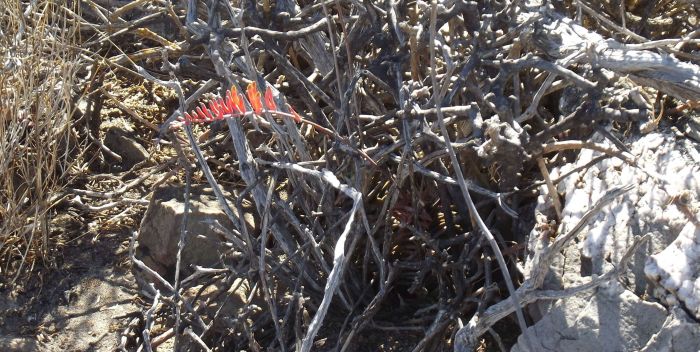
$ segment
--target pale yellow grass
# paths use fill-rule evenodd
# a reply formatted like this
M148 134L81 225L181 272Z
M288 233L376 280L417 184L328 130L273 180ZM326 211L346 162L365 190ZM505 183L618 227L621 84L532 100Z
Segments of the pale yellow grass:
M50 264L56 239L51 234L55 207L62 195L62 188L68 182L70 171L80 154L80 142L72 128L75 97L81 93L74 91L77 71L81 64L74 45L77 41L77 26L65 20L64 1L38 1L32 6L17 0L0 0L0 284L15 281L24 273L30 272L37 263Z

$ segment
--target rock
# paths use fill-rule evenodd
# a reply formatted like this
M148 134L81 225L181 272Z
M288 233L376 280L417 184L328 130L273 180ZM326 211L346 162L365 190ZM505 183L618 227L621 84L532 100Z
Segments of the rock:
M685 193L697 194L700 189L700 184L693 175L700 171L700 166L689 159L685 151L689 147L686 139L676 141L672 134L653 133L630 142L632 154L637 158L640 168L633 167L616 158L605 159L587 170L570 176L558 185L558 191L566 196L558 233L562 234L568 232L588 209L612 187L633 183L635 188L606 207L588 227L581 231L582 237L579 243L566 249L564 257L556 264L564 273L564 277L568 274L588 276L594 274L603 274L606 263L617 263L635 238L649 233L655 234L650 245L640 250L631 261L629 267L630 271L624 275L625 285L637 295L642 295L651 291L643 268L648 254L659 253L674 241L688 221L686 211L678 207L674 199ZM600 153L589 150L583 150L574 164L552 172L552 178L587 163ZM551 277L545 283L545 288L562 288L559 278ZM544 205L547 196L539 201ZM605 143L601 137L598 142Z
M589 293L558 301L540 321L525 332L535 344L529 351L637 351L644 346L649 339L661 329L666 317L666 311L661 305L643 301L627 289L620 295L610 295L606 292ZM511 352L528 351L524 348L525 338L522 334Z
M653 336L644 348L640 349L640 352L673 351L697 351L700 344L700 329L697 323L691 320L685 312L679 308L674 308L671 313L667 318L659 332Z
M685 309L697 319L700 319L700 227L689 221L676 239L665 249L661 252L651 256L647 261L645 268L645 272L649 278L659 285L653 295L669 306L681 303Z
M155 190L147 210L141 223L137 238L136 257L171 282L174 278L180 230L184 209L184 186L165 186ZM211 189L200 186L191 186L190 209L185 246L182 252L181 266L182 274L181 278L192 272L189 268L192 264L207 267L220 267L221 251L224 247L219 234L212 230L212 224L217 223L227 229L232 229L233 225L220 207Z
M111 126L105 131L104 143L108 148L123 158L121 165L124 170L127 170L136 164L149 158L149 154L143 146L136 141L128 130L115 126Z
M671 310L680 307L698 315L700 285L700 232L690 225L698 207L697 197L700 193L700 183L696 177L700 168L687 151L696 147L686 138L676 139L672 133L653 133L626 141L639 167L634 167L616 158L604 159L593 166L570 176L557 185L559 194L564 194L562 217L557 233L561 235L571 230L587 210L613 187L633 183L635 188L606 206L553 263L542 288L553 290L575 287L595 276L609 271L617 264L636 237L651 233L653 239L635 252L620 280L606 284L614 290L600 288L586 294L554 302L539 301L527 307L532 316L539 322L526 331L542 350L563 351L638 351L653 340L673 340L674 333L664 330L666 326L681 324L687 332L698 333L700 325L690 320L680 323L669 321L670 316L663 304ZM538 207L537 223L530 238L539 238L539 230L554 219L547 190L543 187ZM601 153L583 149L575 163L552 171L552 179L588 162ZM595 136L594 142L611 145L601 137ZM524 350L522 336L514 350ZM674 351L696 351L697 347L690 349L678 349Z
M567 233L589 208L612 187L631 183L637 185L634 189L613 202L601 212L593 223L581 232L584 236L573 254L566 258L568 265L581 266L572 270L581 272L585 275L602 274L605 262L617 263L635 237L651 233L655 234L650 246L641 249L630 263L625 285L638 295L643 295L648 288L644 270L647 253L658 253L671 243L688 221L685 213L672 202L673 198L689 189L697 191L700 185L694 176L700 169L698 165L689 160L685 151L688 147L686 140L677 140L670 134L653 133L642 137L635 141L629 141L632 153L638 160L640 168L633 167L616 158L612 158L601 161L588 170L571 176L559 185L559 192L564 193L566 197L559 233ZM569 169L586 163L600 153L584 149L575 164L563 169L559 173L565 172ZM656 180L648 174L655 174L662 180Z

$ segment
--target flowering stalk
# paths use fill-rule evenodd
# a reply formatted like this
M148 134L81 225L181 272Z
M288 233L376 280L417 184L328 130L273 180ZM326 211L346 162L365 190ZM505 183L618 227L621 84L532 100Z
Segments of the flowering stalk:
M245 98L234 85L226 92L225 97L218 96L209 100L207 104L202 103L190 112L184 112L184 120L186 124L195 123L206 123L219 120L223 120L226 117L239 117L250 113L245 102ZM266 86L264 97L262 97L256 83L252 82L247 87L246 91L247 97L253 112L257 115L261 115L265 109L269 112L292 117L298 124L302 119L291 106L284 101L279 92L270 85ZM282 102L290 113L285 113L277 108L277 102Z
M202 103L190 112L185 112L183 118L185 124L198 123L206 123L224 119L228 117L240 117L250 113L261 115L266 111L279 116L286 116L290 117L297 123L304 123L309 125L319 132L325 134L341 143L359 154L373 165L377 165L364 151L349 146L349 142L332 131L314 122L302 118L286 101L279 91L267 83L263 97L256 83L252 82L246 87L246 94L248 99L249 105L247 104L244 96L240 93L235 85L225 93L225 97L218 96L211 99L206 104ZM288 112L282 111L277 107L284 106ZM252 108L251 112L248 107Z

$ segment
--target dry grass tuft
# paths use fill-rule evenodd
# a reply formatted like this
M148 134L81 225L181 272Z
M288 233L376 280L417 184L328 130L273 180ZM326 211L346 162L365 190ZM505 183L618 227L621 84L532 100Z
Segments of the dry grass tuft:
M52 255L52 238L50 234L52 210L61 197L62 187L66 185L70 168L78 159L80 147L72 129L74 106L76 73L81 64L75 45L78 35L77 26L67 21L60 1L40 1L23 9L19 0L0 0L0 228L0 281L15 281L40 260L50 264Z

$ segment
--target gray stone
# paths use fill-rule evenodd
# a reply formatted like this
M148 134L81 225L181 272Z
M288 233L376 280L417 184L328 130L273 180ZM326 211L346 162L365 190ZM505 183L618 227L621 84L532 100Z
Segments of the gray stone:
M674 308L664 323L660 331L652 337L644 348L640 349L640 352L680 351L697 351L700 347L700 328L698 324L690 319L686 313L681 308Z
M130 132L117 126L111 126L105 131L104 143L108 148L123 158L121 164L125 170L129 170L132 166L149 158L149 154L143 146L134 139Z
M651 337L660 330L665 321L666 311L661 305L643 301L627 289L618 295L600 291L580 295L556 302L542 320L525 331L536 346L529 346L536 351L594 351L598 352L613 351L639 351ZM525 338L522 334L511 352L528 351L524 348Z
M169 281L174 278L180 231L184 210L184 186L166 186L156 189L142 221L137 238L136 257ZM212 229L212 224L217 223L228 230L233 228L231 222L219 206L215 197L210 189L199 186L192 186L190 195L190 209L185 246L182 252L181 269L185 275L191 272L190 266L197 265L208 267L220 267L221 250L225 248L222 244L222 236Z

